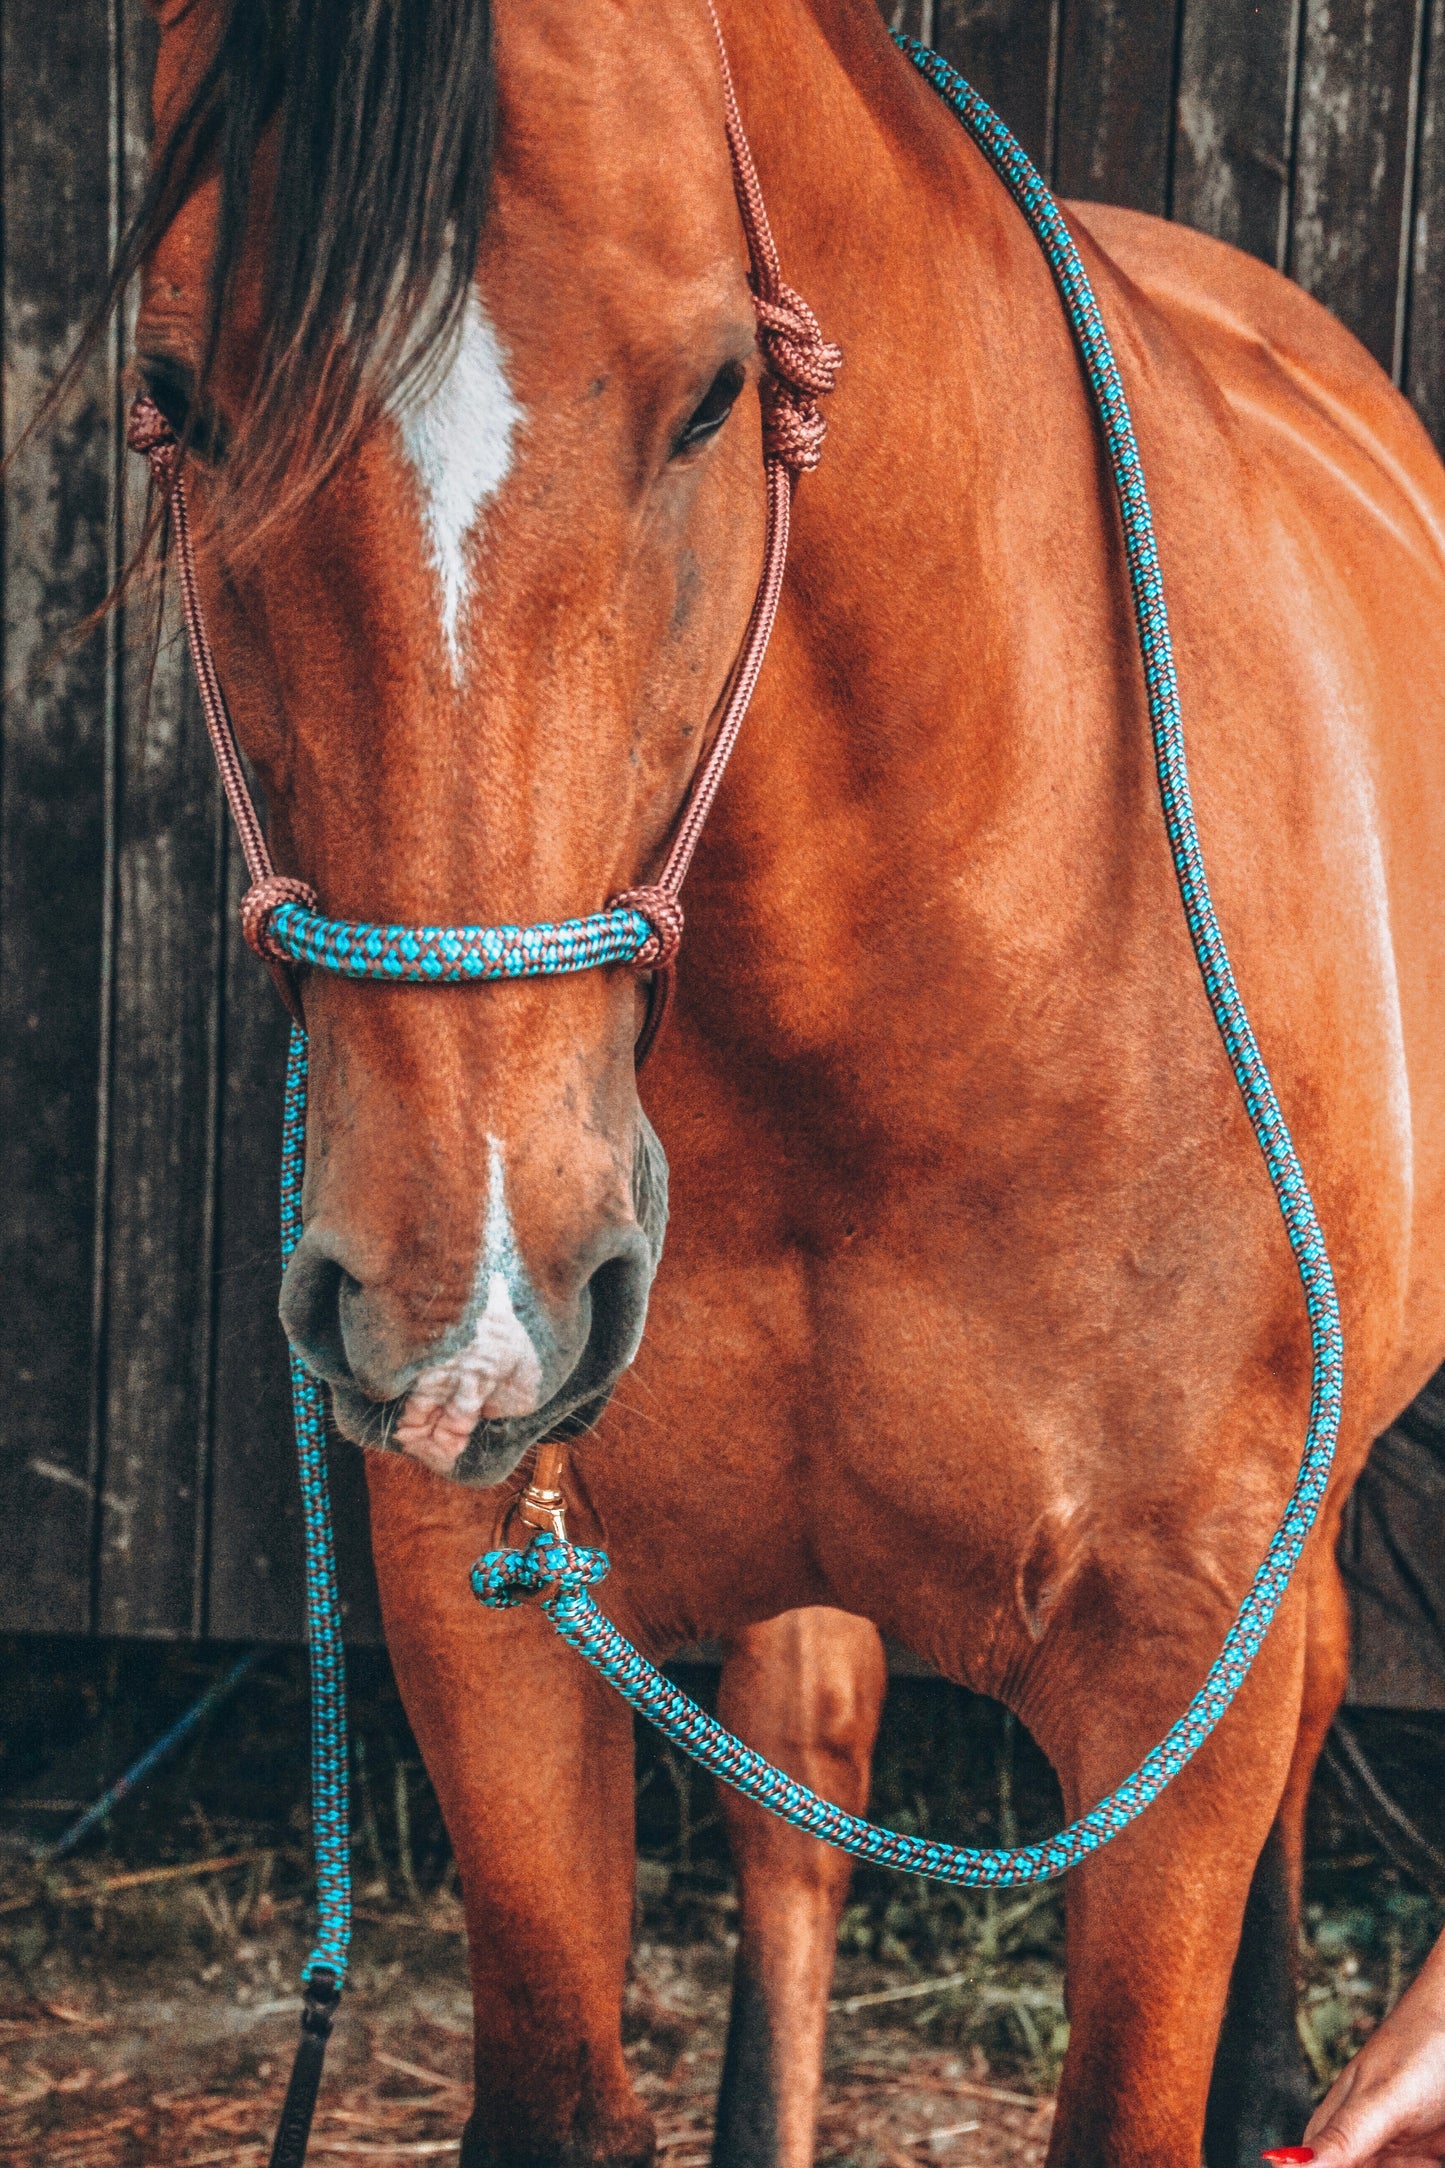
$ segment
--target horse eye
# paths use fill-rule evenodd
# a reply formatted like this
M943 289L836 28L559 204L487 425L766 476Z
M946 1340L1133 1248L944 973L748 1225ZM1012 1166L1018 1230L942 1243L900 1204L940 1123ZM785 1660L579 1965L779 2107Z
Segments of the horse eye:
M172 357L161 355L139 356L137 366L147 392L178 437L183 433L190 416L194 390L194 379L190 370Z
M745 374L737 362L728 362L720 369L704 397L673 443L672 456L694 449L716 436L723 427L742 388Z
M166 354L137 356L137 367L144 386L178 438L186 435L189 450L202 460L213 463L223 459L226 449L226 430L210 408L196 406L194 373L186 364Z

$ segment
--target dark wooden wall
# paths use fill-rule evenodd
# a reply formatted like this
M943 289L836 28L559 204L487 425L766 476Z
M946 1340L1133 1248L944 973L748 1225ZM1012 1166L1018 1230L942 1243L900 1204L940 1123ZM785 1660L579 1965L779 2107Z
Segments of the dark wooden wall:
M0 728L0 1455L0 1626L145 1635L298 1636L301 1546L276 1301L275 1196L285 1018L235 934L236 865L188 675L172 640L147 703L123 619L72 653L66 636L105 595L138 513L136 462L123 451L119 334L86 368L81 399L15 461L0 528L5 683L43 665L35 686L7 703ZM4 421L10 444L104 290L107 255L144 161L151 36L138 0L6 0L0 15ZM347 1547L364 1543L355 1457L338 1463ZM366 1574L351 1574L357 1627L376 1630Z
M275 1200L284 1017L234 932L237 870L188 682L173 641L147 705L121 617L80 648L67 636L105 594L139 510L123 444L118 333L87 365L80 400L15 459L0 521L4 683L38 673L0 720L0 1628L70 1632L292 1638L300 1633L300 1536L276 1298ZM1287 270L1341 316L1400 382L1445 442L1445 0L883 0L889 20L933 41L999 107L1058 190L1188 220ZM137 0L5 0L0 12L0 322L5 440L11 445L103 289L107 252L143 160L150 37ZM1369 1525L1356 1518L1351 1550L1376 1595L1361 1597L1361 1686L1373 1699L1445 1700L1445 1660L1431 1636L1442 1489L1408 1439L1380 1455ZM351 1630L375 1634L356 1455L336 1460Z
M998 107L1058 192L1181 219L1249 251L1293 276L1343 320L1407 390L1439 440L1445 428L1442 344L1445 334L1445 9L1440 0L900 0L884 0L890 23L930 39Z

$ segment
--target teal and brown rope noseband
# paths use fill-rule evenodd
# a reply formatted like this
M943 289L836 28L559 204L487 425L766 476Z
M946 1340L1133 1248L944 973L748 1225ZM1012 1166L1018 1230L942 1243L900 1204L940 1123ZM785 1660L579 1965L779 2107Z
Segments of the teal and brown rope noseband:
M480 1601L503 1607L538 1595L560 1633L639 1711L718 1777L813 1836L875 1862L952 1883L997 1887L1039 1882L1065 1872L1125 1830L1196 1753L1240 1690L1287 1589L1327 1489L1341 1414L1342 1338L1335 1286L1314 1206L1234 978L1208 889L1192 807L1170 633L1148 499L1127 400L1095 296L1062 216L1042 181L1004 125L937 53L900 36L901 49L951 106L1019 205L1046 256L1062 297L1098 413L1119 505L1166 829L1193 947L1208 1000L1273 1186L1304 1291L1312 1345L1311 1411L1298 1476L1254 1582L1201 1689L1164 1740L1114 1792L1051 1841L1010 1850L949 1847L878 1828L818 1797L755 1754L666 1681L598 1610L588 1592L608 1571L605 1554L566 1542L556 1448L544 1447L520 1517L535 1530L529 1547L487 1553L473 1570ZM253 883L243 911L248 939L271 963L296 1018L287 1080L282 1183L282 1256L300 1239L307 1045L290 971L302 967L392 983L439 983L539 976L629 962L666 977L682 932L678 892L762 663L781 584L796 474L817 463L823 430L815 399L830 388L841 357L782 278L723 54L727 128L767 370L763 387L769 521L763 575L711 753L694 786L658 884L615 897L605 910L552 926L413 928L326 920L308 887L274 873L240 768L196 588L178 446L151 402L137 405L131 441L147 454L171 509L187 627L210 733ZM292 1369L306 1526L308 1623L313 1673L313 1778L321 1930L310 1960L302 2045L271 2167L290 2168L303 2157L326 2030L345 1968L349 1928L349 1851L343 1674L320 1387L294 1355Z

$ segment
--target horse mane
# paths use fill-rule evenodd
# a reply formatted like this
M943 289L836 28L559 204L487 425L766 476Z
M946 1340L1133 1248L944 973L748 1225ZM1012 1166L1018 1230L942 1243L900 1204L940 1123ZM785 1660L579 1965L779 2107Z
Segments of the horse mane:
M148 183L117 249L103 323L195 184L213 175L219 182L219 211L196 408L213 369L224 312L235 283L252 204L254 171L263 133L275 130L275 180L262 273L263 342L250 395L226 447L220 500L246 536L320 486L381 406L420 390L451 342L475 268L485 210L493 118L490 0L189 0L216 8L208 63L156 154Z

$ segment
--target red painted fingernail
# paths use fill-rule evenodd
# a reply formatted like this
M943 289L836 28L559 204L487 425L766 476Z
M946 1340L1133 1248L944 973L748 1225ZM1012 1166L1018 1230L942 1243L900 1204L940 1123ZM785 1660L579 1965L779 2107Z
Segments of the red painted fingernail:
M1316 2159L1314 2148L1307 2146L1277 2148L1263 2152L1260 2157L1262 2161L1274 2164L1309 2163Z

